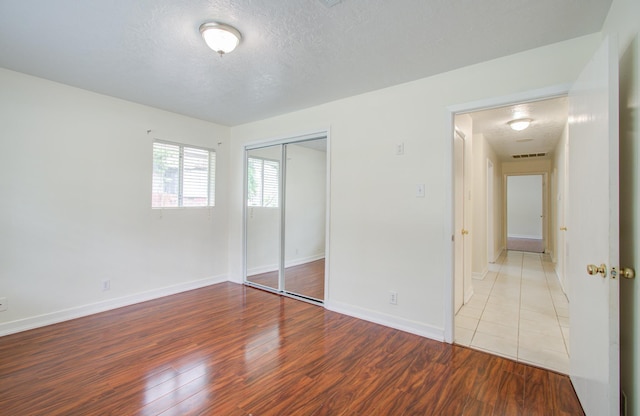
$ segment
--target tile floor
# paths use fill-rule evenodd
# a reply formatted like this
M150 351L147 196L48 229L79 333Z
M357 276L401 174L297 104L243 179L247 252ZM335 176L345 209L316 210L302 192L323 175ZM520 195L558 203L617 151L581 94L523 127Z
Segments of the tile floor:
M482 279L473 279L474 294L470 301L459 310L455 318L455 342L459 344L566 374L569 369L569 324L568 301L561 288L548 255L514 251L505 251L495 264L495 271L491 271Z

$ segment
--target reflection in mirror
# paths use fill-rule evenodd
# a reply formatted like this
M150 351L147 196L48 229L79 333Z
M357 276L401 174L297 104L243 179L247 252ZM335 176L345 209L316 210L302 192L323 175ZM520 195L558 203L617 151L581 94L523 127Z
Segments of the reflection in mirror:
M281 215L280 198L280 180L282 149L281 144L262 148L247 150L247 160L246 237L246 280L250 282L278 290L279 288Z
M325 256L326 186L326 138L306 141L286 144L285 191L284 195L285 231L284 258L285 262L284 279L284 291L320 301L324 300Z

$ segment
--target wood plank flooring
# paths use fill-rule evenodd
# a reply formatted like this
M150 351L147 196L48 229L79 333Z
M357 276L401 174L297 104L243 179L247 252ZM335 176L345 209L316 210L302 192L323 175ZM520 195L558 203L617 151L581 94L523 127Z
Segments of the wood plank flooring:
M301 295L315 299L320 301L324 300L324 287L325 259L318 260L291 267L285 268L285 290L292 293ZM277 289L278 285L278 272L274 271L255 275L249 276L248 280L261 285Z
M250 416L283 415L563 415L583 415L569 379L564 376L463 347L441 343L325 310L321 307L233 283L223 283L209 287L0 338L0 413L4 415L210 415Z

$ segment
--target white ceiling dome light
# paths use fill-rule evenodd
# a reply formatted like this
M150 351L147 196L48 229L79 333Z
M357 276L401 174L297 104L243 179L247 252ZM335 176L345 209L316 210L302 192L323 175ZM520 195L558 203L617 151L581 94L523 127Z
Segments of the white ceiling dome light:
M523 119L518 119L510 121L508 123L511 128L516 131L521 131L527 128L528 128L532 121L532 119L528 118L521 118Z
M231 26L214 22L210 22L208 23L203 23L200 27L200 32L204 40L209 47L210 48L221 55L226 54L234 50L243 38L238 30Z

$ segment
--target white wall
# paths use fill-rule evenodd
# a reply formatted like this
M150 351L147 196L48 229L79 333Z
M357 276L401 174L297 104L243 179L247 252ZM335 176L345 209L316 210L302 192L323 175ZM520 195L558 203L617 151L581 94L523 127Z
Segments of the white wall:
M325 254L326 208L326 152L310 148L300 144L287 144L285 227L285 263L286 267L324 258Z
M277 270L279 269L280 255L281 210L279 205L278 207L247 207L246 222L246 248L247 252L246 267L248 276ZM282 155L282 147L278 145L249 150L250 156L280 161L281 163ZM282 164L280 164L280 172L282 172Z
M288 137L307 132L331 128L331 203L329 284L327 307L435 338L444 337L446 298L452 294L444 291L451 279L452 247L452 205L451 182L452 171L451 134L448 107L491 97L506 95L573 81L598 44L600 35L592 35L475 65L428 78L241 126L232 128L232 152L230 230L230 277L237 282L242 280L241 206L242 202L242 149L245 143L265 139ZM426 184L426 198L415 198L415 185ZM388 292L398 291L398 305L388 304ZM404 142L404 156L395 155L395 145Z
M0 195L0 295L8 298L9 310L0 314L0 335L18 330L227 279L227 181L229 128L70 87L6 70L0 69ZM217 151L217 207L211 208L151 210L152 141L153 137L213 148ZM111 291L101 291L102 279L111 279Z
M542 191L542 175L519 175L507 177L507 234L509 238L519 238L542 239Z
M619 75L620 85L620 236L620 261L622 266L635 268L636 272L640 273L640 172L638 167L640 159L640 39L640 2L636 0L614 0L603 28L605 34L617 33L619 41L620 69ZM621 387L629 399L627 415L640 415L640 280L637 276L635 280L620 279L620 317Z
M323 258L325 254L326 175L326 152L321 151L298 144L292 143L287 145L287 157L285 169L281 166L280 172L286 171L285 204L285 267L292 266ZM246 229L247 259L247 275L254 275L279 269L280 254L281 207L247 207ZM272 146L250 150L250 155L275 160L282 160L282 145Z

